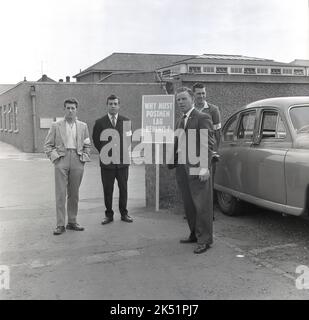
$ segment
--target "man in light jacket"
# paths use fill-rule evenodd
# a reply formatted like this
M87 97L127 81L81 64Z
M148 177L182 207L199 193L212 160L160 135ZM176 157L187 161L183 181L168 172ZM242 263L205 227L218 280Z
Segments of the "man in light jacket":
M85 230L77 222L77 218L79 195L79 188L82 180L84 169L84 163L90 161L90 151L91 143L88 128L86 123L77 120L76 116L77 112L78 102L75 98L64 100L64 110L65 114L64 118L53 123L45 140L44 149L47 156L54 165L55 171L55 185L56 203L57 225L53 235L59 235L66 231L66 229L80 231ZM68 223L65 230L65 203L67 199L67 205Z

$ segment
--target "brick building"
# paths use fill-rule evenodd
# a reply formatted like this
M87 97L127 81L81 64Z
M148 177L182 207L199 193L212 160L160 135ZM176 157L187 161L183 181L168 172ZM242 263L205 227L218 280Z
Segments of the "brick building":
M43 148L44 140L50 127L52 122L58 118L63 116L63 103L66 98L71 97L77 98L80 104L78 108L78 118L88 124L89 130L91 132L96 119L102 116L106 111L106 99L112 92L121 98L121 113L131 119L133 129L140 129L141 117L142 95L151 94L166 94L160 83L92 83L44 82L30 82L24 81L11 88L0 95L0 140L13 145L25 152L43 152Z

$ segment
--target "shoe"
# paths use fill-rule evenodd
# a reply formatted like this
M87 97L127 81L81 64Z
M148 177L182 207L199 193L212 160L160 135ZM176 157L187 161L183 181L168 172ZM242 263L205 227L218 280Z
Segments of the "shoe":
M206 251L210 248L210 245L208 244L199 244L194 251L195 254L200 254Z
M84 227L81 227L79 224L75 223L68 223L66 227L67 230L82 231L84 231Z
M107 217L105 217L103 221L100 223L103 225L107 224L113 221L113 218Z
M57 226L53 233L55 235L59 235L65 232L66 231L64 226Z
M188 238L182 239L181 238L180 243L196 243L197 242L197 238L195 237L190 237Z
M121 220L126 222L130 222L128 223L133 222L133 220L130 216L126 214L126 215L121 216Z

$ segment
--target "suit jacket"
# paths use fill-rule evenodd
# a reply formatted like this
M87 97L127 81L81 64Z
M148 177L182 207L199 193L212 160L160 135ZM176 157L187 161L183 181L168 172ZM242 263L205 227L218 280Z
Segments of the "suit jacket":
M57 159L66 155L66 123L64 118L53 123L46 137L44 145L44 150L49 159L53 162ZM76 120L76 132L77 152L82 162L90 162L90 151L91 143L88 128L86 123Z
M175 137L174 148L174 164L169 164L168 166L170 170L178 166L178 161L179 157L178 152L179 152L178 148L179 144L181 138L186 138L186 143L185 158L186 160L184 164L188 167L199 167L201 163L195 164L190 163L189 158L188 143L188 133L189 129L194 129L196 133L195 137L196 144L195 149L196 153L196 157L199 157L201 153L201 148L204 148L204 150L208 150L208 167L210 167L213 154L214 143L215 143L213 127L211 118L208 114L199 112L194 108L187 121L185 129L185 137ZM208 145L203 144L206 139L201 139L201 129L208 129ZM182 118L178 120L176 125L176 129L181 129Z
M93 130L92 138L93 138L94 145L100 154L100 166L106 169L110 169L121 168L129 166L130 159L129 148L131 141L132 134L131 129L131 122L128 118L123 116L119 114L117 120L116 127L114 128L107 114L101 118L96 120ZM102 156L101 151L104 146L110 143L111 148L106 156L110 157L114 156L112 152L117 152L117 158L120 160L115 163L113 162L108 164L102 162ZM108 141L105 136L105 142L102 135L105 129L115 129L118 133L118 137L108 137Z

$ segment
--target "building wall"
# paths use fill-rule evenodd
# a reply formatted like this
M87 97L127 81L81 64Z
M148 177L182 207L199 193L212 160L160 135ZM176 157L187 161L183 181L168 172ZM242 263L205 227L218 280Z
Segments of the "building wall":
M309 83L264 83L242 82L235 83L217 82L205 82L207 93L207 101L214 104L219 105L223 121L224 122L229 115L241 107L251 102L262 99L274 97L289 96L302 96L300 95L309 96ZM191 88L195 82L183 82L183 85Z
M17 104L17 124L18 132L0 130L0 140L13 145L22 150L26 152L33 152L33 133L32 108L30 92L30 85L26 83L20 83L10 90L0 95L0 106L8 105L10 102L13 107L14 102L18 103Z
M128 117L132 120L132 126L133 130L137 129L141 127L141 117L142 95L153 94L165 94L159 84L120 84L110 83L112 84L60 83L34 83L26 82L19 85L8 92L0 96L0 105L12 102L17 101L19 108L18 125L20 129L18 133L0 132L0 140L9 143L26 152L33 152L33 144L32 107L30 91L32 84L35 88L37 116L36 120L37 136L37 152L43 152L44 141L49 129L40 128L40 118L50 118L63 117L63 103L66 98L74 97L78 100L80 104L78 108L78 118L87 123L91 135L95 120L106 114L106 99L111 94L115 94L120 97L121 105L121 114Z

